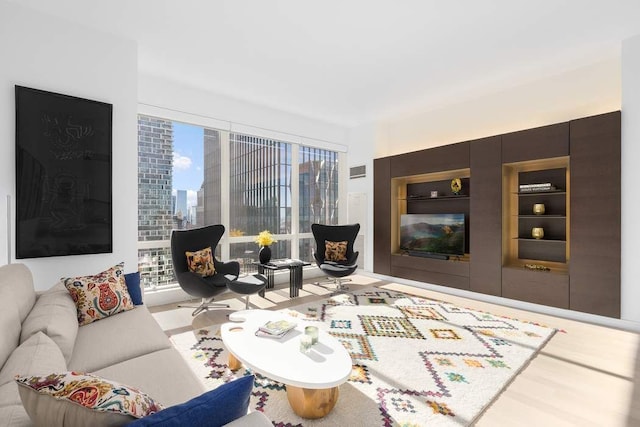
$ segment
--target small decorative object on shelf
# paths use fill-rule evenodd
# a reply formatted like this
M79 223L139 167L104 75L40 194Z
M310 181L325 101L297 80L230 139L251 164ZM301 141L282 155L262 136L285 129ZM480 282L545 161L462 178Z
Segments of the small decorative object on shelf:
M538 271L548 271L552 270L550 268L543 265L537 264L525 264L524 266L526 269Z
M433 198L437 198L438 196L438 191L435 190L430 192L430 197Z
M450 186L454 195L459 195L462 189L462 182L460 178L455 178L451 180L451 182Z
M258 236L253 240L261 247L259 253L259 260L261 264L267 264L271 259L272 255L270 245L276 242L272 235L268 230L263 230L265 231L260 232Z
M556 186L549 182L545 183L525 184L519 184L519 192L537 192L552 191L557 189Z
M544 215L545 213L545 205L541 203L537 203L533 205L533 213L536 215Z
M533 227L531 231L531 234L533 238L538 239L542 239L544 236L544 229L541 227Z

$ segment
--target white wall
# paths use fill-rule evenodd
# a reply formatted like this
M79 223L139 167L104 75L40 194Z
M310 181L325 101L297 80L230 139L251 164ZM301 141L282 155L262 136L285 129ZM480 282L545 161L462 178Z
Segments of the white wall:
M347 139L347 129L344 127L249 103L222 95L207 92L187 86L181 83L142 73L139 77L138 96L142 112L150 112L154 109L148 106L171 110L175 113L170 118L178 121L184 112L189 115L199 115L205 121L212 119L217 122L218 128L226 126L228 122L233 122L232 130L243 131L254 131L263 135L276 137L280 134L289 141L293 142L291 136L298 137L300 142L308 140L317 145L323 142L325 147L342 150L346 149Z
M15 129L14 84L96 100L113 104L113 253L89 255L17 260L29 266L33 273L36 289L47 289L63 276L97 273L123 260L127 271L137 271L137 124L136 120L137 102L137 43L93 31L51 16L37 13L12 3L0 2L0 134L0 264L7 262L7 221L6 196L11 195L13 202L11 217L15 220ZM11 234L15 233L15 221L11 226ZM12 234L11 241L16 242Z
M637 257L640 252L637 245L640 240L640 221L638 221L638 201L640 197L640 188L637 184L638 180L638 167L640 160L640 35L624 41L622 48L622 83L623 87L622 98L622 174L621 178L622 188L622 219L621 223L622 235L622 317L640 323L640 264Z
M640 161L640 74L640 36L624 42L621 57L605 58L599 62L562 74L551 76L516 87L508 87L501 91L435 110L407 114L395 119L364 125L350 134L350 153L356 153L362 148L373 153L373 158L382 157L554 123L622 109L622 231L622 295L621 318L634 322L640 322L640 265L635 259L637 243L640 239L640 224L632 204L640 195L640 187L630 184L635 182L635 169ZM369 202L369 235L373 236L373 213L375 209L372 196ZM372 187L372 173L367 176L367 183L358 183L356 188ZM371 238L366 249L372 255L374 243ZM371 259L365 268L371 272L373 268Z

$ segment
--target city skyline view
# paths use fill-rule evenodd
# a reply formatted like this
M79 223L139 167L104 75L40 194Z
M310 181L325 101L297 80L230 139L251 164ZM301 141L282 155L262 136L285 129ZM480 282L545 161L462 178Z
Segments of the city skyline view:
M185 190L187 193L187 208L197 205L197 192L202 184L204 177L203 166L204 168L203 150L204 131L202 127L173 121L173 177L172 196L177 197L177 190ZM186 216L188 212L182 212Z

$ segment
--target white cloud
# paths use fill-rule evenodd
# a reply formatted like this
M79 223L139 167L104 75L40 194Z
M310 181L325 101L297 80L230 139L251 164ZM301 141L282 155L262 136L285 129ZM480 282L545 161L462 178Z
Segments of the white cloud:
M177 169L185 170L190 168L192 163L192 161L190 157L180 155L179 153L175 152L174 151L173 160L173 167Z

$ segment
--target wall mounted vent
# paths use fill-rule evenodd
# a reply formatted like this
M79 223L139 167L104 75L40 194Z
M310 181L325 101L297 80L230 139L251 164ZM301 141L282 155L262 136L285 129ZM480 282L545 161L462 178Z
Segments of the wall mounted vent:
M350 167L350 179L361 178L366 176L366 165L361 166Z

